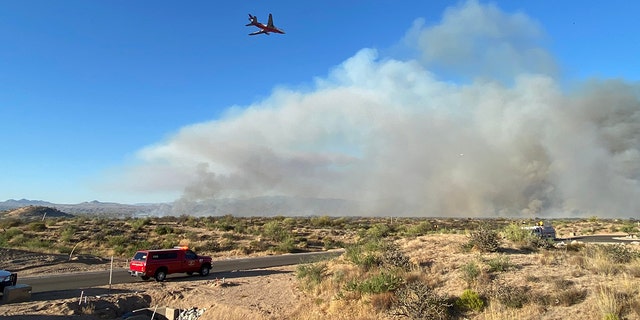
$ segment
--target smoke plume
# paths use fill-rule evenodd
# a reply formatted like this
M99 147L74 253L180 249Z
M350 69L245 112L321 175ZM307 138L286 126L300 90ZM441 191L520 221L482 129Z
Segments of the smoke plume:
M141 166L135 170L154 176L153 181L163 181L163 189L185 190L180 204L216 199L284 196L300 199L341 199L350 203L350 215L444 216L577 216L624 217L636 216L640 206L640 98L638 85L619 80L589 80L568 92L558 84L556 63L544 47L544 34L537 23L522 13L507 13L494 6L470 1L448 9L438 24L427 25L421 20L416 21L401 42L420 53L413 59L401 60L380 56L375 49L362 49L317 81L312 92L277 88L269 98L246 107L233 109L221 118L185 127L164 141L140 151Z

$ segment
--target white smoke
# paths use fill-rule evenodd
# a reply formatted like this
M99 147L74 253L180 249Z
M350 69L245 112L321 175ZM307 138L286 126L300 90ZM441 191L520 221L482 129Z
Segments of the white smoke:
M452 216L494 216L498 215L559 216L594 215L604 217L635 216L640 208L640 98L638 85L617 81L590 81L571 94L564 92L555 79L557 66L542 46L543 33L535 22L522 13L505 13L495 6L470 1L446 10L441 22L430 27L418 20L402 42L411 44L421 52L417 59L403 61L380 57L375 49L363 49L330 72L326 78L318 79L313 92L278 89L267 99L243 108L235 108L222 118L185 127L169 138L139 152L143 164L131 171L153 175L152 181L162 181L162 189L185 190L181 203L201 200L285 195L290 197L344 199L356 204L352 213L357 215ZM472 80L452 82L437 76L438 72L454 78Z

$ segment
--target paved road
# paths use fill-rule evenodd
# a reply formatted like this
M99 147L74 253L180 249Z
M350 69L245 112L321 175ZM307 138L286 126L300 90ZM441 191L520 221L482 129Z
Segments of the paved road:
M640 239L625 238L624 236L616 235L591 235L587 236L580 236L572 237L564 239L558 239L555 241L562 241L569 242L574 240L587 243L621 243L640 242Z
M209 278L216 277L216 273L221 273L239 270L249 270L297 264L316 261L329 258L336 257L342 254L345 250L334 250L330 251L280 255L238 259L218 260L214 260L211 272ZM100 271L98 272L92 272L43 276L35 277L18 277L18 283L31 284L33 293L52 291L86 288L97 286L109 285L109 271ZM141 281L139 278L131 277L128 273L126 269L119 268L113 270L112 279L112 284L125 283L137 281ZM176 278L185 279L189 277L184 274L169 275L169 279Z

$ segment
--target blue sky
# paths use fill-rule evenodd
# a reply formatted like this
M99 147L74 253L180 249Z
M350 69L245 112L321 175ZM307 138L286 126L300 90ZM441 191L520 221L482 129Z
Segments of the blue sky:
M497 9L506 26L519 25L516 37L502 29L498 37L474 34L466 36L500 42L542 53L553 72L546 73L561 91L570 91L591 79L617 79L636 88L640 74L637 63L638 4L627 1L469 1L253 1L233 2L191 1L187 3L172 1L28 1L0 1L0 140L0 200L26 198L67 204L94 200L132 203L175 200L198 182L157 187L137 187L135 179L146 179L154 167L189 167L191 174L176 172L155 177L158 186L168 179L200 179L196 173L203 168L218 179L233 176L233 170L217 155L179 151L184 158L164 156L162 152L193 130L208 126L219 128L234 125L236 119L251 117L251 111L278 108L294 97L312 96L324 87L349 86L340 76L342 68L364 48L375 49L374 65L380 66L391 58L403 63L417 62L424 73L433 75L441 85L463 85L473 82L478 73L464 73L476 62L466 59L464 70L442 63L442 53L433 53L428 31L445 24L446 12L463 20L466 7L475 6L486 12ZM267 137L267 149L284 152L346 150L341 156L357 156L370 145L342 131L320 145L318 140L299 140L293 148L277 148L296 137L293 127L290 136ZM276 25L288 34L247 37L255 28L245 26L249 12L264 22L271 11ZM420 44L407 45L408 32L422 20ZM217 142L221 133L213 129L199 138ZM327 141L338 136L351 142L332 144ZM520 61L517 70L536 74ZM271 194L263 189L243 195ZM286 194L286 188L272 188ZM226 147L220 143L209 148Z

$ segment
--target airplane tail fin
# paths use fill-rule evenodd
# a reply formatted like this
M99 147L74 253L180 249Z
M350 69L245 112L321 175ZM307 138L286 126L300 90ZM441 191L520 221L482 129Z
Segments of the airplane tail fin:
M252 14L248 14L249 18L248 18L250 22L250 23L246 25L249 26L254 24L257 23L257 17L255 16L250 15Z

